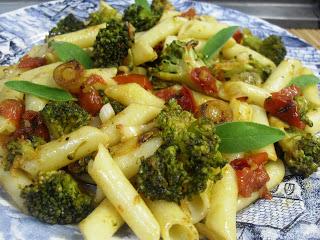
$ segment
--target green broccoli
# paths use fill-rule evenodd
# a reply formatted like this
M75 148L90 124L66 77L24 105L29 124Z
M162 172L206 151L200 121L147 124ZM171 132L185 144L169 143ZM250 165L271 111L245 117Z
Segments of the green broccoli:
M123 20L126 21L130 22L135 28L137 32L144 31L145 31L153 27L160 19L164 10L168 4L167 1L159 0L153 0L151 7L152 8L147 8L143 6L139 5L135 3L130 5L129 7L125 9L123 17Z
M313 122L308 118L307 113L313 109L313 108L312 104L309 103L305 97L300 95L301 96L296 96L294 99L295 103L297 104L297 108L299 112L299 116L302 122L303 122L307 125L311 127L313 126Z
M287 52L285 46L280 37L275 35L271 35L263 40L253 35L252 34L249 30L244 30L243 45L247 46L252 49L258 52L271 60L277 65L279 65L281 61L285 58Z
M128 51L131 46L132 42L132 37L129 33L129 29L127 24L115 20L111 20L106 23L106 28L100 29L95 41L93 48L93 53L94 65L97 67L107 67L116 66L120 65L127 56L128 55Z
M77 104L73 101L65 102L59 102L49 101L40 113L47 127L52 138L56 139L65 134L67 134L78 129L79 128L88 124L91 118L89 113L87 112Z
M25 187L21 190L21 196L27 209L29 214L39 219L40 221L51 224L70 224L77 223L86 217L92 211L92 199L86 194L81 191L76 181L68 174L63 171L50 171L52 172L41 173L38 177L32 184Z
M107 22L112 19L116 20L121 21L122 16L121 15L117 10L113 8L109 5L103 1L100 1L100 5L99 10L96 11L90 14L88 20L88 26L92 26L101 24Z
M195 48L198 42L193 40L186 43L176 40L169 45L165 48L163 52L160 56L157 62L156 66L149 69L151 74L152 75L162 80L179 82L180 83L185 84L194 89L199 90L199 86L192 78L192 73L194 69L199 69L202 67L206 67L206 65L200 56L196 53Z
M11 168L14 162L18 160L25 155L33 156L32 155L32 154L37 147L45 143L46 143L44 139L40 137L36 136L31 136L26 139L20 138L19 138L12 140L9 141L6 145L7 154L6 155L3 162L4 169L7 171Z
M287 132L287 136L279 142L280 147L284 153L284 161L287 166L291 171L292 173L306 177L317 171L317 169L320 165L320 139L317 137L309 133L305 133L301 131L293 130Z
M70 14L58 22L56 27L52 28L49 32L49 37L53 37L54 36L63 34L80 30L84 28L85 28L85 24L81 21L76 18L73 14Z
M176 100L170 100L166 108L161 112L157 118L158 126L160 130L160 135L163 139L164 143L157 151L154 155L146 159L142 159L137 179L138 190L148 198L152 200L160 199L168 201L179 202L186 197L191 197L196 194L205 190L207 185L208 180L216 181L222 177L221 169L225 166L226 162L222 157L218 149L220 138L216 135L214 123L210 119L204 118L194 119L192 114L184 110L177 104Z

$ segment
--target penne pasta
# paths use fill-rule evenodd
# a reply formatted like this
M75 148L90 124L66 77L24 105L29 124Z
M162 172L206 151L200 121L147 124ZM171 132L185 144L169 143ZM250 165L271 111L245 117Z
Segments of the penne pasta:
M220 180L213 184L211 192L210 203L210 208L205 220L205 224L210 231L211 229L213 236L209 237L215 239L236 240L236 219L237 201L238 195L237 178L234 169L230 165L226 165L224 169L224 177Z
M148 206L156 218L159 223L161 232L161 236L163 240L194 240L199 239L198 233L191 221L188 217L181 209L176 203L160 200L157 201L147 201Z
M102 24L90 27L77 31L59 35L49 38L48 42L53 41L59 41L68 42L77 45L82 48L88 48L93 46L94 42L99 31L101 29L106 27L105 23Z
M135 138L110 148L110 150L114 160L118 165L121 170L125 176L129 179L136 175L138 173L141 159L143 158L147 158L153 155L162 144L162 139L158 137L154 137L142 143L139 143L139 138Z
M305 128L305 131L309 133L314 134L314 135L319 133L320 129L320 108L318 108L314 110L307 113L307 117L312 121L313 125L312 127L308 126L308 124Z
M30 185L32 182L25 173L20 170L9 171L5 171L1 166L0 171L0 185L10 196L15 204L21 211L26 212L28 212L27 211L24 205L24 200L21 198L20 193L21 189L25 186Z
M41 171L47 171L56 170L68 165L73 162L97 150L99 143L106 144L108 139L106 135L100 130L95 127L85 126L77 130L56 140L50 142L40 146L36 150L35 156L27 159L22 159L18 164L21 168L33 176L35 176Z
M105 124L101 129L107 136L109 147L117 143L121 140L121 130L118 130L125 126L132 126L141 125L149 122L152 120L160 113L161 109L157 107L137 104L131 104L121 112L116 115Z
M86 240L103 240L110 239L118 229L122 226L124 222L122 218L115 208L110 202L109 200L105 199L96 207L92 213L79 223L79 227L81 232Z
M130 83L126 84L123 84L111 86L106 88L105 90L105 94L109 97L116 100L124 105L128 106L130 104L134 104L132 103L139 104L153 106L161 108L164 106L164 101L161 99L157 97L150 92L146 90L138 84L136 83ZM127 94L122 94L125 92Z
M99 187L101 187L106 196L110 201L124 220L130 227L133 231L140 239L153 240L158 240L160 237L160 230L159 225L141 197L134 188L129 181L123 174L120 169L110 155L108 151L104 146L100 144L98 152L93 162L89 163L89 173Z
M224 90L227 98L230 100L234 98L247 98L247 102L250 103L263 107L265 99L271 96L271 94L265 90L261 88L244 82L236 81L230 81L224 84Z
M270 92L276 92L287 86L293 77L297 76L302 67L301 62L297 60L289 59L281 62L279 65L272 73L268 78L263 85L264 89Z

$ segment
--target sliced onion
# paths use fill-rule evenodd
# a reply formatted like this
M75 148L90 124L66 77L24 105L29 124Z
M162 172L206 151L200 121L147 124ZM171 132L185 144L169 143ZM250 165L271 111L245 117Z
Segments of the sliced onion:
M110 103L108 103L104 105L103 106L100 110L99 116L102 123L105 123L114 116L115 116L115 113Z

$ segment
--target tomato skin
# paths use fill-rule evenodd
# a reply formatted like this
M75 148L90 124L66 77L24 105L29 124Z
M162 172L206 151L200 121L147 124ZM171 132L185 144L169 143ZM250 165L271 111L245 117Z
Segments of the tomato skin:
M198 108L194 99L192 91L187 87L185 86L181 86L183 87L179 90L178 90L172 87L167 87L169 88L162 89L157 92L156 95L157 96L167 102L168 101L173 98L175 98L180 106L181 106L183 110L189 111L195 114L198 110Z
M18 100L12 99L6 99L0 103L0 115L8 119L18 128L20 123L21 118L24 110L24 106L22 102Z
M18 68L26 68L31 69L39 67L47 64L47 62L45 58L37 57L30 57L29 55L25 55L25 56L21 58L19 64L18 63Z
M294 97L300 94L300 89L296 86L292 85L279 91L280 92L273 93L271 94L272 96L266 99L264 103L264 107L268 113L269 112L272 115L286 122L290 125L294 126L300 129L304 129L306 125L305 124L305 123L301 121L300 116L296 102L294 101Z
M239 30L237 31L233 34L233 38L234 38L236 42L240 44L242 42L243 36L242 32Z
M171 99L176 97L178 93L178 90L173 88L174 87L167 87L169 88L165 88L160 90L155 93L156 96L162 99L166 102L167 102Z
M34 111L30 110L26 110L28 111L25 111L22 117L22 119L29 121L32 129L32 134L42 138L46 141L48 142L50 139L50 135L48 129L45 124L39 112Z
M151 83L148 78L144 75L138 74L130 74L126 75L118 75L114 77L114 80L119 84L135 83L139 84L139 85L147 90L152 90L153 88L152 84Z
M189 8L188 10L180 14L182 15L179 16L184 17L190 19L196 16L196 10L193 8Z
M191 78L194 83L205 93L209 95L213 95L218 92L218 90L216 84L216 80L213 76L210 71L207 67L203 66L204 67L194 68L191 72Z
M78 96L79 101L79 105L92 115L95 116L98 114L103 105L103 102L101 97L98 92L98 91L93 88L91 88L87 91L83 91L83 89Z
M263 196L270 197L270 193L268 196L268 191L266 191L266 183L271 179L265 169L264 164L268 161L268 157L267 153L263 152L264 153L259 153L251 155L250 156L233 160L230 164L236 171L239 194L244 197L250 197L251 193L259 190L263 190Z

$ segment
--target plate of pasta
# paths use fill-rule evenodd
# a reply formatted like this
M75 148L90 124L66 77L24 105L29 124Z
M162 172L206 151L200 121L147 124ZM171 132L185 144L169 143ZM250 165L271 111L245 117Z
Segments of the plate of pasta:
M209 3L177 0L129 1L62 0L40 4L0 15L0 239L162 239L166 240L227 239L320 239L320 176L318 170L320 163L320 140L317 135L320 129L320 98L318 93L320 58L320 52L281 28L254 17Z

